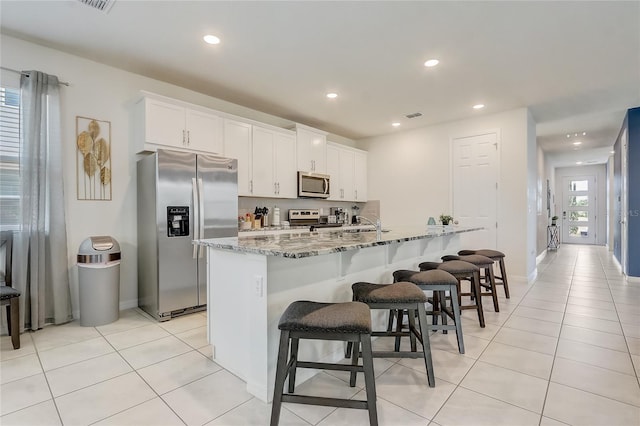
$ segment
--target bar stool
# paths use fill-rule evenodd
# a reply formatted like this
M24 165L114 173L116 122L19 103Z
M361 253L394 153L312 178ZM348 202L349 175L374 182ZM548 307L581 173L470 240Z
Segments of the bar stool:
M398 282L391 284L376 284L364 282L360 282L352 284L353 300L366 303L370 309L379 309L401 311L405 310L408 312L409 332L395 331L372 331L370 336L409 336L411 341L411 351L373 351L373 357L396 358L424 358L429 387L435 387L435 380L429 338L425 306L427 298L423 291L413 283L407 282ZM422 351L417 353L416 346L416 339L422 344ZM419 324L419 331L415 325L416 310ZM357 351L353 351L353 358L357 359ZM355 377L352 373L353 386L355 384Z
M494 273L493 270L494 261L488 257L476 254L473 255L464 255L460 256L452 255L442 256L443 261L454 260L462 260L473 264L479 267L481 272L480 275L480 281L481 291L483 287L489 291L481 292L481 296L491 296L495 312L499 312L499 304L498 300ZM482 271L484 271L485 281L482 280Z
M457 260L452 260L441 263L433 262L424 262L419 264L420 270L432 270L434 265L437 265L437 269L446 271L455 277L458 283L458 303L461 310L472 309L477 311L480 327L484 328L485 324L481 297L479 296L481 292L480 285L480 268L468 262ZM461 290L461 280L468 280L471 284L470 292L464 294ZM472 296L473 304L469 304L463 305L461 299L462 296Z
M279 423L282 402L349 408L367 409L369 413L369 423L373 426L378 425L376 398L371 342L371 320L370 311L366 304L358 302L336 303L323 303L308 301L297 301L290 304L281 317L278 327L281 331L270 425L275 426ZM296 368L308 368L347 371L351 372L351 387L355 386L356 372L364 372L367 401L302 395L294 395ZM356 345L351 365L315 362L298 361L298 348L300 339L330 340L345 341ZM362 366L358 365L359 345L362 344ZM284 386L288 375L288 394L284 394ZM290 341L291 345L289 360L287 356Z
M433 310L427 314L431 313L432 317L432 324L429 329L436 330L442 330L446 334L450 329L456 331L459 353L464 354L464 346L457 287L458 287L458 281L453 275L443 270L434 269L420 272L407 270L398 270L393 273L394 281L407 281L415 284L424 291L429 290L433 291L433 295L432 302ZM450 292L451 307L446 307L446 291ZM402 315L400 312L397 323L400 327L402 323ZM447 324L447 316L453 320L454 324ZM438 326L438 314L442 319L442 324ZM396 346L399 346L399 336L396 341Z
M495 281L496 285L503 285L505 293L505 296L508 300L510 297L505 262L504 263L505 254L499 251L491 249L482 249L478 250L462 250L457 253L460 255L465 255L476 254L485 256L499 263L500 275L495 275Z

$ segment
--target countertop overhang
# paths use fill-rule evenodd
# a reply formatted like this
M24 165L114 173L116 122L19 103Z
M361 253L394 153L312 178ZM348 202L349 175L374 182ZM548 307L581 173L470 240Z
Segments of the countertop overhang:
M437 226L427 229L400 229L383 232L379 238L376 232L347 232L340 230L329 232L294 232L276 235L269 235L219 238L195 240L194 244L225 250L289 258L301 258L390 244L422 239L434 238L474 231L482 230L482 227L450 227Z

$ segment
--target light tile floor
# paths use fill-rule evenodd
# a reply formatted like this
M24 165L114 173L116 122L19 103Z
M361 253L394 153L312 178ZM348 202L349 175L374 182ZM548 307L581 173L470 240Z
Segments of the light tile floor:
M480 328L472 311L465 311L463 321L466 355L459 355L454 334L432 334L431 340L436 376L436 388L427 387L423 360L374 360L380 425L640 425L640 284L626 284L608 252L604 247L562 245L557 253L550 253L538 266L539 276L533 285L511 279L511 299L500 298L500 313L493 312L490 303L485 303L487 328ZM14 351L7 336L2 336L0 372L0 424L5 425L268 425L271 406L250 396L243 382L213 362L206 340L206 313L197 313L160 324L135 309L122 312L118 322L99 327L82 327L76 322L21 335L22 348ZM281 425L368 425L366 411L285 404L281 418ZM324 372L299 386L297 391L329 396L365 398L361 387L349 388L345 372ZM379 340L373 345L383 348L391 343Z

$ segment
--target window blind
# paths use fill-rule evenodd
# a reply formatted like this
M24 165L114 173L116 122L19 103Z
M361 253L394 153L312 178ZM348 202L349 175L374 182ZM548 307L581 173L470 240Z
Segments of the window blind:
M20 209L20 139L20 94L18 89L0 87L0 230L19 230L20 219L19 215Z

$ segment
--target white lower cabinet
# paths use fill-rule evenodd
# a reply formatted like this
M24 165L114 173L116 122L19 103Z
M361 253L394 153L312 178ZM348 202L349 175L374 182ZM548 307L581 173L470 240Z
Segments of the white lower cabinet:
M330 187L330 195L329 200L336 201L359 201L363 202L367 200L367 193L366 189L367 181L367 152L333 143L327 143L327 174L331 176Z

